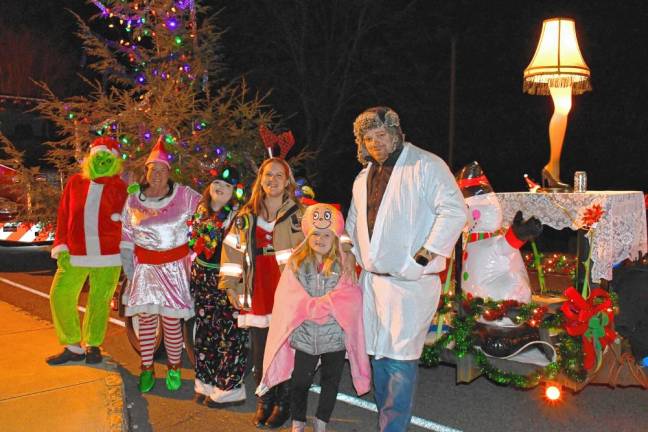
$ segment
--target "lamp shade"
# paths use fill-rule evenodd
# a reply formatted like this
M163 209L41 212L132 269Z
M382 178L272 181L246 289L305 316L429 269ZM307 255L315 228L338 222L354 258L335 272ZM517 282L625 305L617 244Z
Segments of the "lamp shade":
M541 36L535 53L532 60L523 73L523 91L530 94L549 95L549 87L572 87L572 94L580 94L591 90L590 77L590 71L581 54L579 47L575 29L575 23L572 19L562 18L553 18L543 21Z

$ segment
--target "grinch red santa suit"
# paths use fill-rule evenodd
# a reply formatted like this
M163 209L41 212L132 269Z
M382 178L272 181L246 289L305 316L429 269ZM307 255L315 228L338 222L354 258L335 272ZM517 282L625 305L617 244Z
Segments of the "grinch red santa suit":
M83 173L73 175L68 181L59 204L56 234L51 256L57 260L57 271L53 280L50 295L51 311L56 332L61 344L66 346L63 352L48 359L48 364L60 364L70 361L79 361L85 359L87 363L101 362L100 346L104 340L109 312L109 304L119 279L121 268L119 244L121 239L121 225L120 216L127 196L126 185L118 176L121 168L117 141L108 137L100 137L91 144L90 154L83 163ZM88 277L90 284L82 330L79 323L77 304L80 291ZM81 347L82 340L86 346L86 353Z
M483 171L477 162L473 162L461 169L456 178L467 204L470 218L465 230L465 244L462 259L462 290L477 297L488 298L496 301L505 300L515 300L527 304L531 299L531 291L527 271L519 250L524 243L540 234L543 225L535 217L523 222L522 212L517 213L511 227L507 230L502 228L502 211L499 201Z

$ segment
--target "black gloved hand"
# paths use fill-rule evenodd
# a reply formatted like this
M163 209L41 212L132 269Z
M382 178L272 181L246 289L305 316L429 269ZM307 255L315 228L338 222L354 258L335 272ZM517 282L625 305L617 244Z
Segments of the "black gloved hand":
M523 212L519 210L515 215L512 226L512 229L517 238L523 241L531 240L537 237L541 234L542 230L542 224L539 219L533 216L524 222Z

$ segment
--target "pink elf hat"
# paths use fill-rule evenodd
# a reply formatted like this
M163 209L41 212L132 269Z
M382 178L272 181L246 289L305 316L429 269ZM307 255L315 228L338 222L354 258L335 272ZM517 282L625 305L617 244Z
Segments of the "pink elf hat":
M99 151L104 151L112 153L114 156L119 157L120 155L119 145L117 141L110 137L99 137L92 142L90 148L90 154L93 154Z
M162 134L158 139L156 143L146 161L144 165L148 165L150 163L157 162L161 163L165 165L170 169L169 154L166 150L164 144L164 137Z
M321 230L330 229L339 239L344 233L344 218L340 210L331 204L322 203L318 203L307 207L307 208L302 219L301 224L302 230L305 236L307 236L315 229Z

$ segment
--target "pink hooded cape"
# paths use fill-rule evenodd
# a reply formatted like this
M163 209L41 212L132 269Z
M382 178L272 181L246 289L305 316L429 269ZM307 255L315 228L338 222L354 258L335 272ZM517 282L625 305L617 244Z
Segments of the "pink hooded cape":
M362 313L362 294L359 286L343 276L334 289L322 297L311 297L305 290L295 276L289 264L284 269L276 291L273 312L265 349L263 366L264 374L256 393L262 395L270 388L291 378L294 365L295 351L290 345L289 335L307 319L322 324L328 320L329 316L333 316L344 331L346 348L350 364L350 368L354 386L359 396L370 391L370 368L368 355L366 354Z

